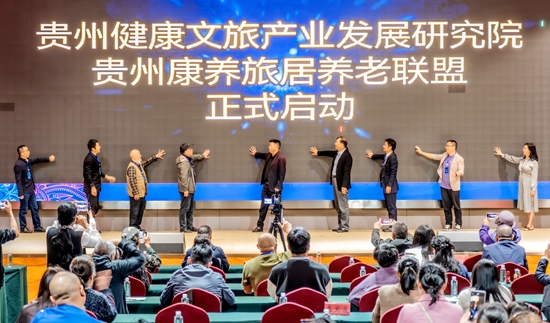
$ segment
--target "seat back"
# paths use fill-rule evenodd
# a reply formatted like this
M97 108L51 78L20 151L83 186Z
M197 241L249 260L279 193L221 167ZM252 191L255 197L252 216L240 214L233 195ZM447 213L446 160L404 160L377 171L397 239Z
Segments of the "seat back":
M130 281L130 293L132 297L142 297L146 296L146 288L144 283L140 280L132 276L128 276Z
M528 274L520 277L513 281L511 285L511 291L515 294L544 294L544 286L538 282L533 274Z
M221 312L221 302L219 298L214 294L208 291L198 288L193 288L186 291L183 291L177 294L173 297L172 304L181 303L181 298L184 293L187 293L191 304L196 306L208 312Z
M359 312L372 312L374 309L378 295L379 288L378 288L368 292L361 297L359 303Z
M181 311L184 322L203 323L209 323L210 321L207 312L202 309L198 307L193 305L179 302L179 303L170 305L169 307L163 309L156 315L155 319L155 323L173 323L176 310L177 311Z
M328 300L325 294L307 287L303 287L288 293L286 296L288 301L301 305L313 311L314 313L319 312L323 312L325 302L329 301Z
M314 312L308 308L292 302L288 302L286 303L277 305L267 310L262 317L261 323L300 323L302 319L307 319L314 318Z
M226 280L226 276L224 272L220 269L217 267L211 266L210 269L215 272L220 274L222 277L225 282Z
M353 258L355 263L357 263L362 262L358 259L348 255L344 255L336 258L330 262L328 269L330 273L341 273L341 272L345 267L349 266L349 258Z
M152 278L151 274L147 269L146 272L149 282L150 286L152 283Z
M466 268L467 268L468 272L472 272L475 265L481 259L482 255L483 254L478 254L471 256L464 261L463 263Z
M400 313L402 309L405 304L402 304L398 306L391 309L384 313L381 317L380 323L396 323Z
M262 281L257 285L255 293L255 296L269 296L267 289L268 283L268 279L266 279Z
M451 283L452 279L452 277L455 277L457 281L458 285L458 293L464 289L467 288L471 287L471 284L469 280L460 275L453 273L448 272L446 273L447 279L447 285L445 290L444 291L444 295L451 295L452 289Z
M97 319L97 315L96 317L95 313L91 312L90 310L86 310L86 313L90 316L96 319Z
M361 267L365 267L366 273L369 274L376 272L377 270L375 267L361 262L357 263L354 263L353 265L345 267L341 272L341 275L340 282L351 282L355 279L359 277L360 277L360 273Z
M519 269L520 271L521 276L529 274L528 270L524 267L515 263L511 262L505 262L505 263L497 265L497 266L500 271L500 266L503 265L505 266L506 271L508 271L510 272L510 276L513 277L515 269Z
M370 275L371 274L367 274L367 275L355 278L350 284L349 293L360 283Z

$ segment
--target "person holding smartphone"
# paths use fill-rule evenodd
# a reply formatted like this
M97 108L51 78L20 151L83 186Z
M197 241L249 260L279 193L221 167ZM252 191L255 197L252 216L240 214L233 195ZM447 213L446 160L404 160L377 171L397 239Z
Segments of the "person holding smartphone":
M517 244L521 241L521 231L515 227L515 219L514 215L509 211L505 210L499 213L488 213L480 230L479 231L479 236L482 243L486 245L490 245L497 242L496 235L496 230L489 232L490 224L492 220L499 226L505 224L513 228L514 238L515 239L511 240Z
M2 245L19 237L20 232L19 230L19 226L13 214L11 204L7 201L0 201L0 209L8 214L9 218L10 228L8 229L0 229L0 260L3 260ZM2 263L0 263L0 288L2 288L4 281L4 268Z

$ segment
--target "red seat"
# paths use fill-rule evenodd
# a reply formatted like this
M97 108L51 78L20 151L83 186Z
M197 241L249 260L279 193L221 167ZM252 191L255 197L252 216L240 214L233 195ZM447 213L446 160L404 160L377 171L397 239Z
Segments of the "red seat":
M257 285L255 293L255 296L269 296L267 289L268 284L268 280L267 279L262 281Z
M159 273L159 267L158 267L152 272L155 273Z
M336 258L332 261L330 263L328 267L329 272L332 273L341 273L341 272L345 267L349 266L349 258L353 258L355 263L357 263L362 262L358 259L348 255L344 255Z
M193 305L179 302L179 303L170 305L169 307L163 309L156 315L155 319L155 323L173 323L176 310L181 312L184 322L203 323L209 323L210 321L208 315L206 311L198 307Z
M359 312L371 312L374 310L378 296L378 293L379 289L378 288L368 292L361 297L359 303Z
M510 276L513 278L514 273L515 269L519 269L520 271L521 276L529 274L528 270L524 267L515 263L511 262L507 262L497 265L497 269L498 269L500 273L500 266L503 265L505 266L506 271L508 271L510 272Z
M382 315L381 318L380 323L396 323L400 313L402 309L405 304L403 304L389 310Z
M325 294L307 287L303 287L288 293L286 296L288 301L298 304L310 309L314 312L323 312L325 302L329 301L328 300Z
M147 269L146 272L149 282L149 284L152 284L152 279L151 274Z
M367 274L367 275L355 278L350 284L349 293L360 283L371 274Z
M205 290L198 288L193 288L187 291L183 291L175 295L172 301L172 304L181 303L181 298L183 293L187 293L190 300L191 304L196 306L208 312L221 312L221 303L219 298L214 294Z
M533 274L528 274L520 277L512 282L511 287L511 291L515 294L544 294L544 286L538 282Z
M226 280L226 276L224 272L220 269L216 267L212 266L210 266L210 270L211 268L214 272L219 273L222 277L225 282Z
M451 285L452 277L456 277L458 285L458 286L457 290L459 294L463 289L471 287L471 284L469 280L460 275L453 273L448 272L446 273L447 279L447 284L446 288L444 292L444 295L451 295Z
M90 316L96 319L97 319L97 315L96 317L95 313L91 312L90 310L86 310L86 313Z
M483 254L477 254L472 256L471 256L464 261L463 263L466 268L467 268L468 272L473 272L473 269L475 265L481 259L482 255Z
M132 276L128 276L130 281L130 293L132 297L142 297L146 296L146 288L144 283L140 280Z
M277 305L267 310L262 317L261 323L300 323L302 319L309 319L314 317L314 312L308 308L292 302L288 302L286 303Z
M345 267L341 272L340 282L351 282L355 279L359 277L360 277L360 273L361 267L365 267L366 273L368 274L376 272L377 270L375 267L361 262L357 262L359 263L354 263L353 265Z

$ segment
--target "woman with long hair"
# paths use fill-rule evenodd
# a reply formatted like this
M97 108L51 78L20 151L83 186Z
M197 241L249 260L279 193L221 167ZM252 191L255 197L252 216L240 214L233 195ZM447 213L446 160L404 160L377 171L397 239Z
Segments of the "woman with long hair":
M48 308L53 306L50 297L49 285L54 276L59 272L63 271L63 268L57 266L53 267L48 267L44 273L41 279L39 284L38 297L30 303L24 306L17 319L16 323L30 323L33 319L36 313L43 309Z
M455 248L449 238L445 236L437 235L439 236L434 236L431 242L431 247L435 250L435 254L432 260L435 263L439 264L448 272L454 273L460 275L469 280L470 278L467 268L460 262L454 258L453 251Z
M434 229L427 225L421 225L416 228L413 238L412 248L406 250L404 254L406 256L413 256L418 260L421 265L425 264L433 258L433 249L431 245L432 239L435 235Z
M471 316L469 312L465 313L461 320L461 323L473 323L471 322L480 323L507 323L509 316L506 308L500 303L485 303L481 308L477 314L473 318L473 320L470 320L470 316Z
M518 195L517 202L519 210L524 210L524 212L529 214L529 219L527 224L524 228L524 230L534 230L534 217L536 212L538 212L538 192L537 188L538 180L538 157L536 147L533 143L525 143L522 151L524 156L518 157L502 153L500 147L494 147L494 154L513 164L518 164L519 173L518 186Z
M418 302L413 304L406 304L402 309L398 318L397 323L430 323L432 322L459 323L463 314L461 309L458 305L450 303L445 297L443 293L447 285L446 274L444 268L437 264L430 262L420 268L419 272L418 285L421 295Z
M499 284L499 270L493 261L486 259L481 259L473 268L471 280L471 288L468 288L461 291L458 297L458 304L462 307L463 311L468 311L470 304L470 293L474 290L481 290L486 292L486 297L485 302L488 303L501 303L506 306L508 304L514 299L512 293L506 286Z
M381 316L389 310L402 304L414 303L418 301L420 293L417 287L418 273L420 265L417 259L413 257L403 257L398 263L396 276L399 278L399 283L392 285L383 286L379 289L377 302L372 314L372 323L380 323Z
M72 224L74 223L77 212L77 209L75 205L71 203L62 203L57 210L57 219L59 226L57 227L53 226L48 228L46 234L47 240L47 259L48 265L58 265L67 271L73 258L82 254L82 232L73 231Z

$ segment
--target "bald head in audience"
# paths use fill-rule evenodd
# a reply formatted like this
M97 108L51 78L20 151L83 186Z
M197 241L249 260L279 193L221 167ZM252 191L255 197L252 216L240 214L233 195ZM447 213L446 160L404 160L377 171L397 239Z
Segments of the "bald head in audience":
M50 283L49 287L50 295L51 293L50 299L55 306L64 305L71 305L83 309L86 299L86 294L83 286L79 278L75 274L65 271L64 272L60 272L55 275Z
M509 225L503 224L499 226L498 226L496 231L496 235L497 241L504 240L512 240L514 237L513 231L511 227Z
M277 242L276 237L269 233L262 233L258 238L257 248L259 249L261 253L271 251L276 252L277 248Z

